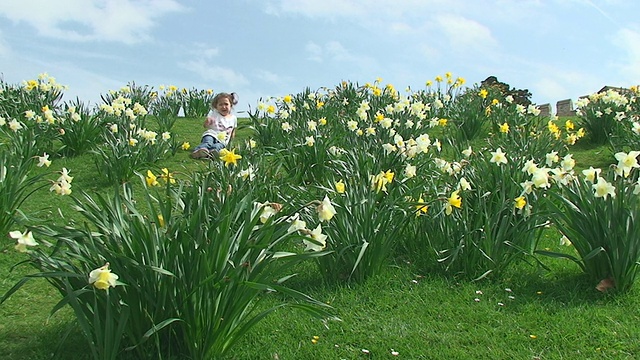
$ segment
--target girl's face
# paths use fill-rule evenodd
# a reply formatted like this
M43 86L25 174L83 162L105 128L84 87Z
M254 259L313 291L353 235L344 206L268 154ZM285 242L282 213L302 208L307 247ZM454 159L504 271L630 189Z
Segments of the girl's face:
M223 116L225 116L229 114L231 109L231 104L228 98L223 98L219 99L216 105L216 110Z

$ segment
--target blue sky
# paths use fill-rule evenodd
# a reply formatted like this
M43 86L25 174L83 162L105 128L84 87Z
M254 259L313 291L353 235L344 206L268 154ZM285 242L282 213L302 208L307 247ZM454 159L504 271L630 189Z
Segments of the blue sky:
M132 82L156 87L162 85L235 92L241 96L237 111L254 108L259 98L297 93L307 88L333 87L344 79L363 84L379 78L399 89L423 89L426 81L448 72L472 85L492 75L516 88L531 90L535 104L550 103L595 92L605 85L629 87L640 83L640 3L636 0L321 0L232 0L216 1L140 0L4 0L0 5L0 75L6 83L19 83L45 72L69 87L63 98L97 102L102 94Z

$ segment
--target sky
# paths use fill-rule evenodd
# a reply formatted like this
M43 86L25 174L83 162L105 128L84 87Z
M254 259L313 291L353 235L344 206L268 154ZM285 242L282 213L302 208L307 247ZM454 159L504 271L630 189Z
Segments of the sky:
M534 103L555 105L558 100L573 99L596 92L605 85L624 87L640 84L640 0L230 0L54 0L3 0L0 4L0 77L5 83L18 84L46 72L68 88L63 99L98 103L101 95L130 83L149 86L174 85L180 88L212 89L216 92L236 92L239 96L238 113L255 108L261 98L299 93L308 88L334 87L344 80L362 85L378 78L402 91L408 87L415 91L425 89L426 81L450 72L472 86L492 75L516 89L529 89Z

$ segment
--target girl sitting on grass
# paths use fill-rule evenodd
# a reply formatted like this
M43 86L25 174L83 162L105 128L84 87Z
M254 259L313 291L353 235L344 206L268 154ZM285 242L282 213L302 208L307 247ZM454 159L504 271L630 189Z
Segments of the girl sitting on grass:
M232 112L233 106L237 104L238 98L235 93L219 93L213 99L211 105L212 108L208 114L206 119L203 125L207 130L203 133L201 143L192 152L191 157L195 159L207 158L215 155L226 146L234 136L237 125L237 117Z

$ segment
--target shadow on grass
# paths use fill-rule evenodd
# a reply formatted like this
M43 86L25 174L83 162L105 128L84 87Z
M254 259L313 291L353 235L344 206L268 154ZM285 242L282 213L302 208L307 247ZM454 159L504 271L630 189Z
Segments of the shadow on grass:
M0 330L0 357L4 360L13 360L68 359L74 359L82 360L91 358L91 354L88 348L88 345L80 330L73 321L54 324L46 324L39 328L37 332L30 332L15 326L8 325L7 327ZM66 335L66 341L62 341Z

